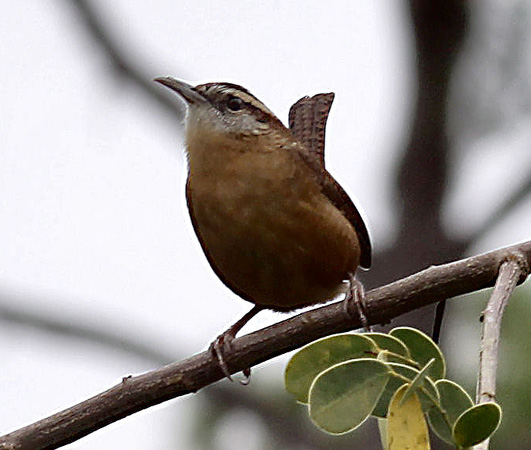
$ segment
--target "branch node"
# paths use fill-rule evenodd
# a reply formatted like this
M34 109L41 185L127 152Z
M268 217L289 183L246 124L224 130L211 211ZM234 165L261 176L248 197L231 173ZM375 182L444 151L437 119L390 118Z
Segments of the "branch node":
M518 281L517 282L518 285L523 283L527 278L530 274L531 270L528 260L522 252L515 250L508 254L502 263L507 262L513 262L517 264L520 272Z
M483 402L488 402L492 401L495 402L497 401L496 396L496 395L490 392L484 391L481 393L481 397L483 400Z

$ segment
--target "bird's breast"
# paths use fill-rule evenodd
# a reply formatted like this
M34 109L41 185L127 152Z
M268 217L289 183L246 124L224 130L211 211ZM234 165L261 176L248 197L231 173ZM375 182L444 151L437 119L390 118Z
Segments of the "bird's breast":
M359 264L359 245L355 230L345 217L321 192L319 184L304 165L300 165L288 154L247 154L230 161L208 174L190 172L187 187L187 197L195 231L211 265L223 282L244 299L273 309L288 310L331 299L341 291L343 281Z

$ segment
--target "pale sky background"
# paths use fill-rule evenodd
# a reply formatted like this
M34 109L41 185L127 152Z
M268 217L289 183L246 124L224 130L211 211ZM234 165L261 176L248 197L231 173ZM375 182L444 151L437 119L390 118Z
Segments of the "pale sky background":
M155 106L135 86L109 76L109 66L68 2L21 1L0 4L0 53L2 57L0 94L0 296L19 307L113 330L119 336L133 336L178 357L202 350L220 332L251 307L228 291L211 271L192 232L184 200L185 159L175 119ZM336 95L327 131L327 165L367 216L375 248L380 249L393 238L391 175L404 143L412 99L412 43L403 3L368 0L326 2L177 2L169 1L129 2L95 2L126 50L143 58L149 77L171 75L191 82L230 81L246 86L286 123L289 106L304 95L333 91ZM7 432L59 411L118 383L123 376L153 368L135 358L103 351L100 347L2 323L0 330L0 433ZM512 186L504 180L507 171L515 172L514 185L531 164L529 122L511 124L511 135L482 137L467 143L468 152L454 157L463 165L452 185L453 196L447 207L449 225L460 219L463 232L487 216L492 199L494 206ZM188 448L185 426L195 405L189 396L127 418L67 447L79 449L159 449ZM476 251L484 251L529 238L530 200L477 245ZM281 384L286 356L254 371L254 386L267 377ZM263 312L252 324L255 329L283 316ZM498 151L502 145L515 148L519 158ZM245 440L253 450L253 436Z

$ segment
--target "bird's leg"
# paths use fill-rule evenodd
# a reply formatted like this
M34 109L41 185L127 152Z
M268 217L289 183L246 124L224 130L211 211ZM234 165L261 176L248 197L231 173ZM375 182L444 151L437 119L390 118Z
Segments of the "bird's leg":
M256 304L254 307L233 325L215 339L210 346L209 350L217 360L220 367L225 376L231 381L233 381L229 370L225 360L225 354L227 350L230 350L231 345L236 335L245 325L250 319L264 308ZM250 374L250 369L242 371L248 380L242 384L247 384Z
M367 317L364 301L365 301L365 290L362 283L357 279L355 278L354 274L349 274L349 288L343 303L346 314L350 317L354 317L351 311L355 309L357 313L356 319L359 318L366 332L371 332L372 330Z

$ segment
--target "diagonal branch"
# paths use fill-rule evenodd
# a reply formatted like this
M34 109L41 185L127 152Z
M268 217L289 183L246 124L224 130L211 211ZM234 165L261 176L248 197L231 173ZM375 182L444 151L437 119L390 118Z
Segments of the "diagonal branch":
M176 122L179 126L184 115L184 109L180 102L175 102L169 97L164 94L152 81L154 74L147 74L148 71L135 62L138 59L127 55L113 35L104 25L95 8L92 2L85 0L75 0L67 3L76 8L89 34L104 52L115 71L115 73L126 78L137 86L153 100L169 112L175 115L179 120Z
M210 353L204 352L142 375L125 377L121 383L102 393L70 408L0 438L0 449L27 450L53 449L67 444L134 413L176 397L192 393L223 378L223 373ZM421 307L441 300L492 286L496 280L499 268L512 254L520 253L527 265L531 265L531 241L523 243L445 265L435 266L403 279L366 293L366 311L371 323L385 323L397 316ZM226 361L232 373L240 371L302 346L318 338L335 333L344 332L361 326L360 320L347 315L341 303L334 303L302 314L235 340L232 351Z
M10 325L30 327L41 332L49 332L68 339L78 339L86 341L94 345L99 345L113 351L119 351L144 360L155 366L160 366L168 363L175 359L176 352L164 352L155 346L146 344L148 340L137 335L125 337L115 332L109 332L107 328L86 324L72 318L59 317L55 314L49 314L11 306L20 304L20 295L0 292L0 321ZM212 405L218 407L222 405L225 411L240 408L252 410L255 415L260 418L278 443L284 448L290 448L297 442L305 445L307 449L322 450L329 448L330 444L325 435L312 428L303 425L298 416L282 407L272 407L269 402L249 390L239 390L238 395L234 395L234 386L225 383L203 392L202 400L208 403L208 408L212 410ZM336 443L337 449L351 447L350 442ZM41 298L39 303L45 303Z

